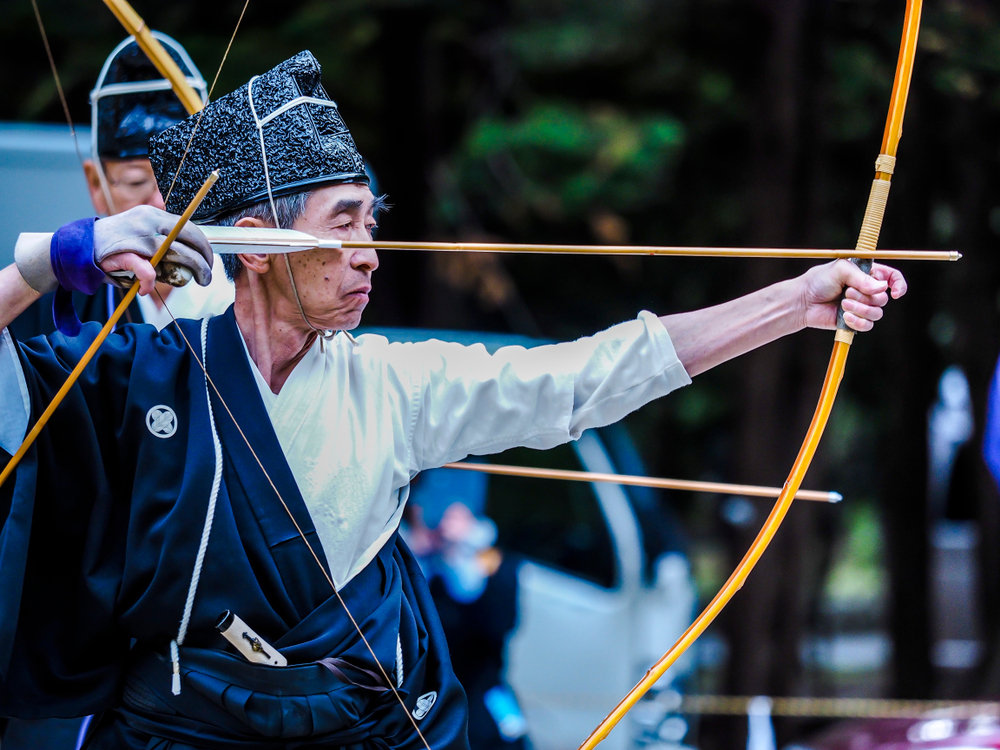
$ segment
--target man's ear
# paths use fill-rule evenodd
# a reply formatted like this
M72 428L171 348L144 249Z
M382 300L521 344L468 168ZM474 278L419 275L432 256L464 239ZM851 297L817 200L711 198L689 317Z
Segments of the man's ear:
M238 254L237 257L246 269L251 272L261 275L266 273L270 270L272 261L274 256L270 254L252 253Z
M270 269L273 256L269 254L255 253L237 254L238 259L248 271L259 274L263 274L269 271ZM245 217L238 220L234 225L237 227L247 227L256 228L269 227L270 225L255 217Z
M256 228L271 227L272 225L266 223L260 219L252 216L248 216L242 218L235 222L234 226L239 227L252 227Z
M104 190L102 188L100 171L95 163L92 159L86 159L83 163L83 167L88 190L93 205L96 211L99 215L108 216L112 214L110 210Z

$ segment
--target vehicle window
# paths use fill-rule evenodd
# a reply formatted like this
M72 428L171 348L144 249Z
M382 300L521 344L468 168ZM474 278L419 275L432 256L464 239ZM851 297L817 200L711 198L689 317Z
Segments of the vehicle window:
M497 523L501 548L511 550L528 558L609 588L614 587L616 580L615 560L609 531L591 484L580 482L490 475L486 512ZM583 468L571 446L565 445L546 451L515 449L487 458L491 463L578 470Z

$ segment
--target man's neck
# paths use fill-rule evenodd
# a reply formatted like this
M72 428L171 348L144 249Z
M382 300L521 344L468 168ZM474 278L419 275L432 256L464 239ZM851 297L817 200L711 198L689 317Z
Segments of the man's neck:
M237 324L242 334L251 357L273 393L278 394L295 367L313 345L317 334L306 326L303 321L290 311L283 315L273 308L265 288L241 276L237 281L237 291L234 309Z

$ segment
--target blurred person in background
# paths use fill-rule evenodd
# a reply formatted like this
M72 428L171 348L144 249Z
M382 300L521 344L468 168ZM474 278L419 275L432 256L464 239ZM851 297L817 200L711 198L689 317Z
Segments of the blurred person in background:
M998 363L989 387L986 418L984 426L983 447L983 456L990 472L1000 487L1000 361Z
M518 620L518 557L497 547L497 526L485 513L487 475L478 472L443 468L423 472L411 483L411 493L402 532L426 577L443 626L455 672L466 691L469 704L469 741L476 750L528 750L527 728L517 698L504 676L506 643Z

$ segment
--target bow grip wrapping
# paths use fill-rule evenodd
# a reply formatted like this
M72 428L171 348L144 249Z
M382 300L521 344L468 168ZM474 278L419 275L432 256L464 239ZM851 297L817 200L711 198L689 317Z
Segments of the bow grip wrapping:
M879 236L887 202L896 159L892 155L880 154L876 161L876 175L873 180L856 247L857 251L873 252L877 250ZM839 308L837 314L837 330L836 339L851 343L855 332L844 321L842 308ZM868 258L851 258L852 262L868 274L874 261Z

